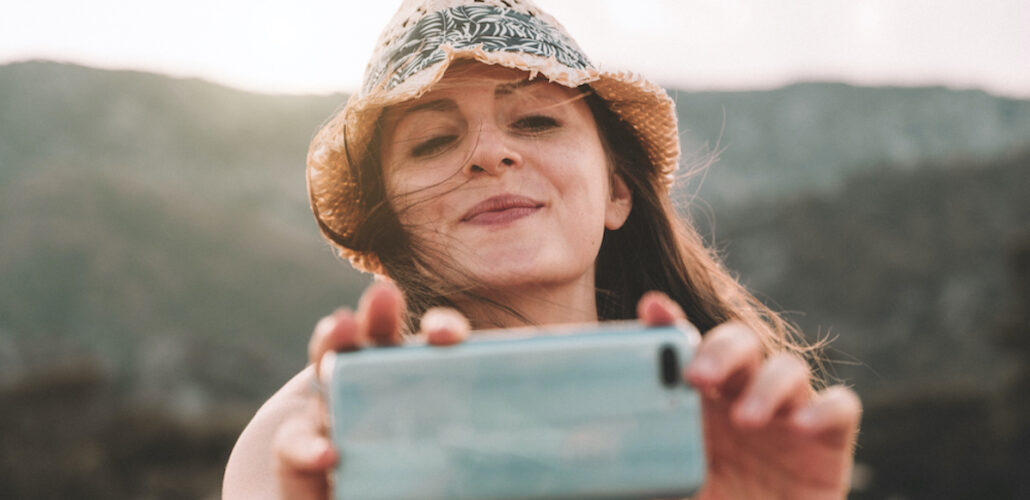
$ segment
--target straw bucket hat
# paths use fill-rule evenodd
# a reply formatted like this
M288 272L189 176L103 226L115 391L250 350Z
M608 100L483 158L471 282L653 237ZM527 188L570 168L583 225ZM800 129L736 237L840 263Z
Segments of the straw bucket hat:
M466 59L526 71L533 77L541 77L573 89L586 84L629 124L650 158L655 174L670 186L680 155L674 102L661 87L630 72L604 72L593 65L559 23L528 0L405 0L381 35L366 70L362 88L350 97L344 108L327 122L312 141L307 160L307 177L310 205L323 235L358 269L383 275L383 269L376 255L355 237L370 208L358 185L359 167L367 155L379 153L367 150L383 108L419 97L440 80L453 60Z

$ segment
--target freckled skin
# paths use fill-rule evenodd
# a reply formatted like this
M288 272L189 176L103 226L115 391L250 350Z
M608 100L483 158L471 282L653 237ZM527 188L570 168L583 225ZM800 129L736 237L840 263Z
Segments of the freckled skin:
M389 199L420 244L439 250L487 288L539 285L593 289L593 268L605 227L617 228L625 221L629 204L612 201L607 161L593 116L578 91L544 81L511 85L526 78L524 73L504 68L481 66L461 73L461 84L449 85L448 76L432 91L417 100L387 112L382 156ZM520 207L506 216L480 217L477 224L462 218L479 203L499 195L514 195L538 203L538 208Z

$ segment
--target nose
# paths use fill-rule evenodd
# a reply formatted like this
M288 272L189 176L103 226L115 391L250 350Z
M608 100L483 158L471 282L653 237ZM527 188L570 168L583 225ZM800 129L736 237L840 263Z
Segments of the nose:
M495 175L502 173L504 169L521 165L522 161L521 155L516 150L510 140L500 128L487 120L482 120L478 126L473 142L472 150L464 169L465 175L474 175L478 173L484 173Z

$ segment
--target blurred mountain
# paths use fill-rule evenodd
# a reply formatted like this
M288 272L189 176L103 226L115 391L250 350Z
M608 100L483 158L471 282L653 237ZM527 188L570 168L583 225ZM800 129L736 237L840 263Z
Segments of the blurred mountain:
M353 303L368 279L339 263L319 237L307 211L303 166L308 140L341 97L258 96L194 80L180 80L142 73L106 71L53 63L33 62L0 67L0 333L0 378L66 359L97 358L131 393L147 399L171 398L173 408L198 408L223 398L258 401L304 363L306 341L315 320L342 304Z
M840 365L841 375L860 389L874 390L885 384L937 382L966 386L991 385L1003 372L1002 354L990 340L1009 304L1007 256L1020 241L1030 236L1030 148L983 162L928 162L905 170L884 165L847 178L840 190L810 194L776 202L759 202L720 214L715 232L729 264L750 287L801 326L812 337L836 338L833 345L840 361L859 363L855 366Z
M306 343L314 321L338 306L353 303L370 278L350 270L320 239L307 208L303 168L308 142L319 125L345 100L343 95L312 97L255 95L196 80L44 62L0 65L0 436L0 498L45 490L48 497L196 497L216 494L219 471L232 440L257 405L304 363ZM878 478L867 497L929 498L885 472L898 443L972 429L989 434L975 449L935 448L935 457L971 457L1015 435L1025 443L1027 425L998 426L998 417L999 387L1026 387L1026 373L1003 385L1013 361L997 350L998 331L1020 332L1026 316L1014 299L1005 257L1030 230L1030 102L941 88L863 88L815 82L762 92L676 93L688 167L712 165L681 186L677 197L691 203L690 214L750 287L797 322L810 337L837 337L829 358L849 360L835 371L860 389L872 429L882 429L861 452ZM955 458L947 468L913 470L908 476L955 478L968 463ZM981 461L977 481L1001 481L993 461ZM69 450L59 465L65 481L52 481L53 449ZM945 427L922 428L924 416L953 411L957 417L935 422Z
M128 71L111 71L47 62L25 62L0 67L0 183L7 185L23 175L61 170L114 176L143 188L172 193L187 193L220 205L257 209L265 217L308 222L303 171L306 147L315 130L345 98L341 96L274 96L251 94L201 81Z
M344 96L275 96L251 94L201 81L46 62L24 62L0 67L0 330L0 377L62 352L99 357L118 378L138 382L169 376L143 376L155 366L174 367L201 354L217 358L230 393L258 398L298 366L311 322L337 305L351 303L368 279L338 261L320 239L307 210L303 168L307 145L316 128L344 101ZM998 283L1000 268L968 268L975 262L997 262L1001 234L1020 221L1019 194L1027 184L1015 166L988 180L989 168L977 166L1030 144L1030 102L941 88L868 88L812 83L759 92L676 93L690 163L701 164L716 150L719 160L706 171L700 199L712 203L730 263L754 287L788 309L807 312L800 320L806 331L841 331L844 349L860 357L868 353L842 334L854 325L876 326L865 338L897 337L927 323L912 304L935 303L945 313L932 328L964 339L974 316L948 305L970 294L986 298L985 280ZM884 286L902 283L935 290L888 293ZM917 371L924 365L906 355L896 360ZM683 196L693 199L698 183L685 182ZM875 356L899 356L887 342ZM962 349L962 356L983 358L976 349ZM252 378L261 382L245 390L240 386ZM192 370L217 370L199 362ZM249 372L232 363L256 365ZM927 351L927 360L947 353Z
M705 166L716 156L715 166L700 173L705 178L699 190L697 181L683 185L688 194L696 194L717 209L758 200L774 200L793 193L839 188L849 176L880 164L898 169L912 168L934 162L986 160L1030 142L1030 101L1001 98L976 90L953 90L941 87L901 88L866 88L837 83L803 83L765 92L672 92L677 103L687 167Z
M1030 277L1030 147L984 161L928 161L903 168L887 164L847 176L839 189L795 195L787 199L760 201L720 212L712 229L730 268L735 269L752 290L798 325L811 341L826 339L832 341L823 354L832 381L851 384L862 397L865 410L856 459L859 466L851 497L856 500L889 498L932 499L1028 498L1030 484L1025 475L1030 419L1025 396L1030 378L1028 295Z

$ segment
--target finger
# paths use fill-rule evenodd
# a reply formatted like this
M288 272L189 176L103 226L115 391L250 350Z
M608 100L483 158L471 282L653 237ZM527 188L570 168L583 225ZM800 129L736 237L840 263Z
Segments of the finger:
M276 453L283 471L292 472L311 472L324 471L335 462L335 452L327 438L319 433L316 427L308 417L296 416L283 423L275 437L275 445Z
M732 418L737 425L746 428L757 428L765 425L777 414L801 406L811 395L809 366L799 357L788 353L780 353L773 356L763 363L732 409Z
M377 282L367 289L360 300L358 314L359 324L367 339L376 345L386 346L401 344L401 320L404 309L404 302L402 294L393 284L386 282Z
M332 314L321 319L316 325L308 346L309 362L316 364L327 351L346 351L361 348L367 341L361 334L354 312L348 308L340 308Z
M706 334L697 350L696 355L687 368L686 375L688 382L709 396L719 394L734 397L744 388L762 361L763 351L757 335L742 323L730 322L715 327Z
M807 405L796 412L792 417L791 422L796 429L807 434L821 436L837 444L853 444L861 417L862 409L861 403L856 393L850 389L842 386L834 386L817 393Z
M421 334L425 335L427 342L432 345L442 346L460 343L468 337L470 328L467 318L456 310L448 308L431 308L423 316L420 323Z
M670 325L680 321L686 321L686 316L681 307L667 296L663 293L656 291L650 291L643 295L637 305L637 315L641 322L647 326L657 326Z
M325 473L338 461L338 456L327 438L319 434L313 423L299 415L285 422L275 435L275 445L277 461L277 469L282 497L293 499L327 499L328 487Z
M316 363L321 357L325 343L330 331L334 328L336 322L335 313L320 319L316 324L311 337L309 340L308 349L309 363Z
M363 333L359 327L353 311L344 308L337 311L319 321L309 343L309 362L313 365L316 379L320 378L321 360L327 351L350 351L360 349L368 343Z

